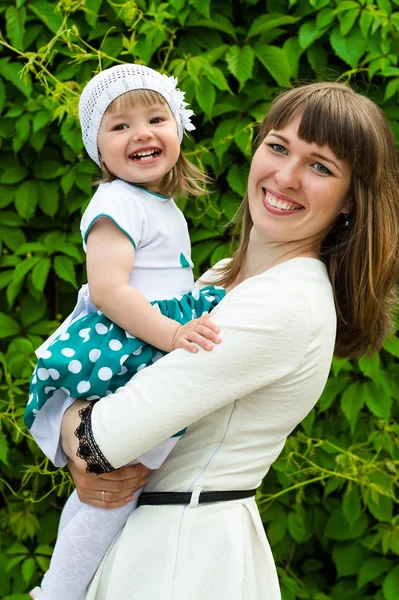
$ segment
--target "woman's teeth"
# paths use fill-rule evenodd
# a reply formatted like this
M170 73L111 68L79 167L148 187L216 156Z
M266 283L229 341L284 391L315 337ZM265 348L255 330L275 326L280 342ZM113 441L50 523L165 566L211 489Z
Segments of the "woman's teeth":
M131 155L130 158L136 161L145 162L151 160L156 157L160 154L160 150L155 150L151 151L139 152Z
M279 209L286 210L298 210L302 208L302 207L289 201L285 200L278 199L269 193L267 191L265 194L265 199L266 201L269 205Z

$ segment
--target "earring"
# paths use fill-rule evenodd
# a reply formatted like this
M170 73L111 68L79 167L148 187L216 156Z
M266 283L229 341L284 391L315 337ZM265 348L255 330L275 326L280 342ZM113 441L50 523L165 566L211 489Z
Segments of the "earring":
M344 226L347 227L348 227L350 223L349 218L349 213L344 213Z

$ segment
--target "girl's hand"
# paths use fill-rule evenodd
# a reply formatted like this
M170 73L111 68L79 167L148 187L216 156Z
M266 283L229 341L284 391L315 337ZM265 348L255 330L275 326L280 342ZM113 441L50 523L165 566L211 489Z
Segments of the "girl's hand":
M71 472L77 491L79 499L84 503L101 508L117 508L126 504L132 500L134 493L146 484L146 478L151 471L143 465L139 464L121 467L121 468L110 473L105 473L101 475L94 475L83 472L70 460L68 466Z
M209 319L209 315L203 315L203 316L186 324L179 327L176 332L172 343L173 349L182 348L194 353L199 351L197 345L208 351L212 350L213 344L217 344L221 342L221 338L218 334L220 330L218 326Z

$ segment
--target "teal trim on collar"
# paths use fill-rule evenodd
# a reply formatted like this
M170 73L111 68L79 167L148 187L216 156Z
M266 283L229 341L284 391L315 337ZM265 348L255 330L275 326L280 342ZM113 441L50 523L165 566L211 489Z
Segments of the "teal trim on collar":
M106 217L113 221L116 226L129 238L132 243L134 247L135 250L136 248L136 244L134 240L127 231L120 226L115 220L114 218L107 214L103 213L96 215L92 220L86 230L83 237L84 243L87 244L87 237L90 230L93 224L98 218L102 217Z
M169 201L170 199L169 197L164 195L153 192L144 187L137 184L130 183L132 184L129 185L131 185L138 188L143 190L152 195L159 198L164 201Z

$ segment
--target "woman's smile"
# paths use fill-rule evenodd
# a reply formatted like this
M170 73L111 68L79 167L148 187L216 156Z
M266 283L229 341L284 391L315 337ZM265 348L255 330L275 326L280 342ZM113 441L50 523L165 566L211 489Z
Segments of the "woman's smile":
M266 210L273 214L282 215L291 215L299 211L304 209L304 207L285 196L271 191L266 188L262 188L262 200Z

